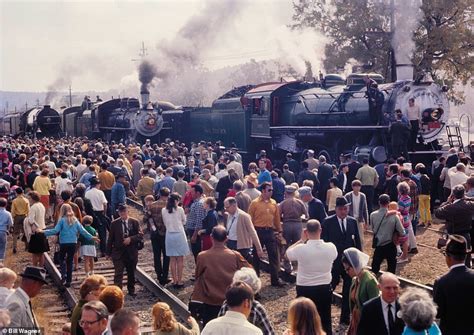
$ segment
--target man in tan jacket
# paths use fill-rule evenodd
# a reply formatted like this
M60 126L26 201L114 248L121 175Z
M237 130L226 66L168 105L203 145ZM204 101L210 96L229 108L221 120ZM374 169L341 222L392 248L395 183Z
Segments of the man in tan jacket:
M225 299L225 292L232 282L232 279L235 272L243 267L252 267L237 251L230 250L225 244L227 239L227 231L221 224L213 228L211 235L213 246L208 250L199 253L196 264L195 281L194 290L190 300L202 303L201 314L204 326L211 320L217 317L219 311Z
M253 252L257 252L260 258L263 254L263 251L255 229L252 222L250 215L239 208L237 202L236 198L229 197L224 200L224 208L227 214L225 218L226 228L228 232L227 241L227 247L232 250L236 250L249 262L251 262L252 248L253 246L254 248Z
M145 170L142 170L142 177L138 182L136 195L142 200L142 201L144 205L144 198L148 195L153 195L153 191L155 182L155 180L149 176L149 173L147 169L143 169Z

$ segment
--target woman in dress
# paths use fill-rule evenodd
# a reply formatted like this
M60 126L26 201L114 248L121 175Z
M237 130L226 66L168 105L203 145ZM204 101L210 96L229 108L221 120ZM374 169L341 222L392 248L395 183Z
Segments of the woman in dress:
M398 209L403 218L402 222L405 232L406 237L402 237L402 248L403 254L396 263L403 263L408 262L409 258L408 257L408 250L409 246L408 237L408 229L411 224L410 211L411 203L411 199L409 195L410 191L410 186L406 182L402 182L397 185L398 194Z
M313 301L304 297L300 297L293 300L290 304L288 312L288 321L290 325L290 329L285 332L284 335L304 335L308 334L315 335L323 335L327 334L323 330L321 320L316 307Z
M358 322L359 324L361 310L364 303L373 298L379 296L379 292L378 283L374 275L365 268L369 260L369 255L368 255L353 247L346 249L343 253L342 260L343 266L347 274L352 278L352 282L350 290L349 299L351 314L351 318L348 335L355 335L357 332Z
M73 261L79 234L87 240L99 241L97 237L93 236L87 232L74 215L72 208L69 204L62 204L61 210L60 219L55 227L44 231L45 236L51 236L59 233L59 238L60 248L59 253L62 277L63 281L65 280L65 286L70 287L72 279Z
M24 221L24 229L28 247L28 252L32 254L32 265L35 266L43 267L45 262L44 253L50 251L48 241L42 230L46 228L45 223L45 208L41 201L39 193L35 191L28 192L28 196L30 203L30 210L28 215Z
M180 198L179 194L173 192L169 197L166 207L162 209L162 216L163 222L166 228L165 242L166 248L166 255L170 257L170 265L172 277L172 285L176 288L183 288L184 286L182 279L183 271L183 264L184 256L188 255L190 251L188 245L184 228L186 217L183 208L178 205Z

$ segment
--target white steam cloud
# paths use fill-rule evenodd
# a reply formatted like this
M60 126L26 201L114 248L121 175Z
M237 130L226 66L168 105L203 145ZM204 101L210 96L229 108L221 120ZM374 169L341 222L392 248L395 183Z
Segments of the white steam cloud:
M415 42L413 38L413 34L417 28L423 13L420 8L421 4L421 0L395 0L395 30L391 42L395 53L395 57L397 64L410 64L412 63L411 59L415 50Z

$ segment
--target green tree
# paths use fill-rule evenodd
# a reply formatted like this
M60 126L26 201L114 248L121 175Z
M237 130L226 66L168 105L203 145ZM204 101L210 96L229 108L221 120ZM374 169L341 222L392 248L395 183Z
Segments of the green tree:
M391 9L389 0L382 1L368 0L301 0L294 3L293 28L313 27L327 35L331 39L326 48L326 54L325 67L327 72L340 71L350 58L354 58L368 70L380 73L390 80L389 66L391 59L391 40L392 34L390 25ZM429 72L435 80L445 83L452 88L456 84L469 84L474 85L473 75L474 71L473 28L473 0L422 0L421 10L422 16L418 26L413 35L416 47L413 56L413 61L416 73ZM455 92L451 89L451 98L456 102L462 102L463 98L462 92Z

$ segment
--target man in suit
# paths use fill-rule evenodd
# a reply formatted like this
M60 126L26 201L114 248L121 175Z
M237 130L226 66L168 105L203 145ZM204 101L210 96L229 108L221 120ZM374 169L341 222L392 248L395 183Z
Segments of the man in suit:
M388 169L387 176L388 177L386 180L384 188L385 189L385 193L389 195L390 197L390 201L394 201L398 202L398 191L397 186L400 181L400 178L398 174L399 170L399 166L396 164L391 164Z
M304 202L308 209L308 219L315 219L322 223L327 216L324 204L318 199L313 197L311 188L308 186L303 186L298 189L298 193L300 197L300 199Z
M33 328L40 328L35 317L31 304L31 299L38 295L43 285L47 284L46 277L46 273L43 268L31 266L27 266L22 274L19 275L22 276L21 285L11 294L6 298L5 305L11 317L10 327Z
M349 168L348 164L344 163L342 163L339 167L339 172L337 178L337 186L342 190L343 194L347 194L350 185L348 182L347 174L349 170Z
M128 294L133 297L135 294L135 271L138 260L138 246L139 242L143 242L143 233L140 227L138 220L128 216L128 208L124 205L119 205L118 210L119 218L112 222L109 237L107 243L107 258L111 257L114 265L114 284L122 289L123 276L124 268L127 272L127 284Z
M463 236L467 242L467 248L471 250L471 240L470 233L472 225L472 218L474 214L474 198L465 198L465 189L463 185L455 185L452 190L451 194L446 202L441 205L435 212L436 217L440 219L446 220L446 228L448 234L457 234ZM471 266L471 254L467 252L465 263L469 269Z
M381 292L381 295L366 302L362 308L361 315L357 331L357 335L369 335L373 334L382 335L398 335L402 334L404 327L404 322L396 315L400 308L398 301L400 287L400 283L397 277L393 274L388 272L381 275L379 279L379 288Z
M398 215L387 215L390 198L386 193L379 196L379 209L370 214L370 222L372 229L374 232L374 240L376 240L372 263L372 269L373 273L378 274L380 266L385 258L387 261L387 271L395 274L397 261L396 259L397 251L396 247L393 241L393 236L394 232L398 232L399 236L401 237L405 236L405 231Z
M407 147L408 139L410 135L410 130L408 126L402 122L402 114L398 112L400 110L397 110L396 113L397 118L396 121L390 124L389 131L391 138L392 156L396 158L402 156L408 158L408 151Z
M362 246L364 245L364 232L367 228L369 222L368 215L368 206L365 193L360 192L362 184L357 178L351 183L352 191L345 195L346 200L350 203L348 215L355 218L358 223L359 233L361 238Z
M350 247L355 247L361 251L361 241L357 221L353 218L348 216L349 206L350 205L344 197L338 197L336 200L336 214L328 217L324 221L322 225L322 231L321 238L326 242L331 242L336 245L338 255L333 265L331 273L332 275L332 280L331 284L333 289L339 284L341 275L343 279L343 297L340 321L341 324L349 324L350 315L349 306L349 293L352 280L344 269L341 259L344 250Z
M440 328L443 335L472 335L474 332L474 323L472 320L472 311L474 311L474 271L466 267L464 263L467 253L470 253L466 239L460 235L450 235L445 252L445 259L446 263L449 268L449 272L434 282L433 297L434 301L438 306L438 317L440 320Z
M318 170L317 177L320 183L319 199L324 202L326 201L326 197L327 191L329 187L329 181L333 176L333 170L331 165L326 162L326 160L325 156L321 155L319 158L320 165Z
M226 244L229 249L236 250L250 263L252 260L252 252L256 252L261 258L263 255L263 251L257 234L252 222L250 215L240 209L236 198L229 197L224 200L224 208L227 215L225 216L226 228L228 232L227 240ZM253 246L256 250L252 251Z
M301 170L299 174L298 175L297 182L299 186L303 186L302 185L305 180L309 180L313 181L314 184L314 188L317 190L319 187L319 182L318 178L315 173L311 170L309 168L308 163L304 161L304 162L301 163Z

